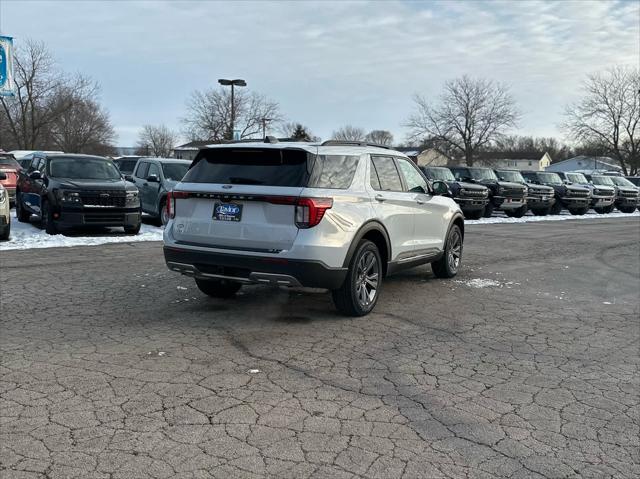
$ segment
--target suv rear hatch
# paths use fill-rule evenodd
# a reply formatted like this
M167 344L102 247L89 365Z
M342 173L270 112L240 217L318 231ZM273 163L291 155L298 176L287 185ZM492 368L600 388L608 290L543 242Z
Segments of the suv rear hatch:
M302 149L292 148L265 148L244 146L211 148L201 150L188 172L171 195L170 204L174 210L170 213L175 215L172 230L173 237L180 244L243 251L275 253L291 248L298 233L296 222L296 204L309 179L314 155Z

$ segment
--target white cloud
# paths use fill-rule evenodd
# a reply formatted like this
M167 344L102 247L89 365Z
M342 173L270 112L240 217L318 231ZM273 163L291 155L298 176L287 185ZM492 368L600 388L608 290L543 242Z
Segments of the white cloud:
M524 113L521 133L555 135L563 105L573 98L585 74L616 64L638 65L640 31L638 2L444 2L440 3L388 2L132 2L10 2L3 5L3 28L20 42L25 36L46 40L65 69L84 71L102 82L105 101L121 134L121 143L133 144L132 125L161 122L177 127L189 91L213 85L218 77L230 75L246 78L251 87L279 100L286 115L307 125L324 138L343 123L352 123L368 128L387 128L402 136L401 124L410 111L413 92L436 95L443 81L465 73L497 79L510 85Z

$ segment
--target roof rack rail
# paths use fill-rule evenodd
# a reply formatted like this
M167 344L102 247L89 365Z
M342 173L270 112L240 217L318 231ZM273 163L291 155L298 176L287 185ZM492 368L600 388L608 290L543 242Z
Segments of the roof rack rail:
M336 140L326 140L319 146L363 146L376 147L386 149L391 149L391 147L384 145L363 141Z

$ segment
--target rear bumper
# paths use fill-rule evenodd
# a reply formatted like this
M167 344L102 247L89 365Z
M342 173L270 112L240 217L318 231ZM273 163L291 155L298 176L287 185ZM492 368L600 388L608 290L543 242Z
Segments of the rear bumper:
M347 274L347 268L331 268L319 261L291 259L210 252L196 251L170 246L164 246L164 253L166 264L170 270L201 279L227 279L241 283L270 284L285 286L299 286L332 289L338 289L344 281Z

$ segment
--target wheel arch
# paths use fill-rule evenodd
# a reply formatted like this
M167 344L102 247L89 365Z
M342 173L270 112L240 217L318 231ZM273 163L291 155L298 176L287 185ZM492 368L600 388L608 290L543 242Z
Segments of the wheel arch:
M377 246L383 261L383 272L386 276L388 263L391 259L392 250L388 232L384 226L379 222L375 220L370 220L363 225L356 233L350 245L342 267L348 268L356 249L361 240L366 239L373 242Z

